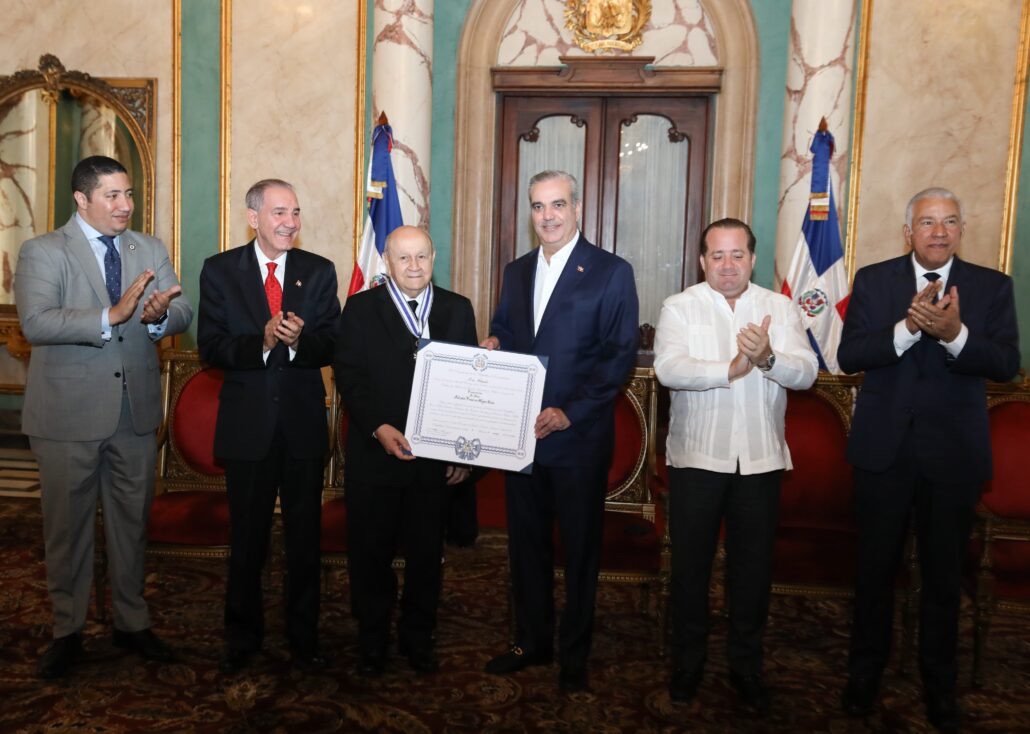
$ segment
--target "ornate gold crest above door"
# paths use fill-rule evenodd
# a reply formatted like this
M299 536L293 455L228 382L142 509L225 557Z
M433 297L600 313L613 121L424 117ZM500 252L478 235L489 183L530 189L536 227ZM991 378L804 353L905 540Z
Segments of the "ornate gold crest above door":
M575 43L582 49L592 52L609 49L632 50L642 42L642 29L651 17L651 0L567 0L565 13L566 27L573 32Z

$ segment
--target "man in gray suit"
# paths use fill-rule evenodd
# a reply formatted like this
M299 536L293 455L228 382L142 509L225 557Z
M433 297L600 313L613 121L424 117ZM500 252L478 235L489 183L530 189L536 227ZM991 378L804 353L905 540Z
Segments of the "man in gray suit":
M173 653L153 632L143 592L146 527L154 486L157 429L161 421L160 372L156 341L187 329L193 311L180 295L181 289L162 242L128 229L134 207L132 186L124 166L109 157L95 156L81 160L72 173L72 189L77 211L61 229L24 242L17 262L15 291L21 329L32 346L21 425L39 462L48 588L53 606L53 640L39 660L38 675L45 680L62 677L80 653L92 578L95 509L98 495L102 503L114 616L114 644L154 660L169 661Z

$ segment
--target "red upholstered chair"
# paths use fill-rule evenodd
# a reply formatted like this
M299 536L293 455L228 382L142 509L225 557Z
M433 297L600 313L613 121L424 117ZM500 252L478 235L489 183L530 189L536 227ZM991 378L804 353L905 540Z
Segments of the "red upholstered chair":
M345 451L349 427L348 416L333 383L330 407L330 444L331 452L322 504L320 542L323 570L323 589L329 591L329 581L333 570L346 570L348 554L344 472L345 464ZM404 569L404 558L394 558L393 568Z
M1030 611L1030 479L1030 382L1019 385L992 386L988 401L993 459L993 480L987 483L977 513L977 524L970 550L972 557L970 580L975 593L974 624L974 655L972 675L974 685L982 685L985 653L992 616L1000 611L1025 615Z
M165 420L159 435L160 447L157 488L148 523L148 554L159 557L227 558L229 551L229 511L224 482L224 471L212 454L219 393L223 379L223 371L203 365L196 352L167 350L162 354L165 404Z
M615 445L608 476L608 491L605 504L601 561L600 582L637 584L641 591L641 605L644 613L650 613L653 599L659 654L664 656L668 615L670 563L670 543L665 519L667 508L664 504L666 496L655 473L655 436L657 385L652 367L638 367L618 398L615 409ZM564 553L556 526L555 533L556 577L564 578Z
M330 407L330 443L331 453L322 505L320 544L322 555L324 589L328 591L330 573L332 569L345 569L347 564L347 525L346 506L344 496L344 476L345 450L349 426L348 418L334 384Z
M785 420L785 433L794 469L784 473L780 492L779 519L774 545L773 592L818 597L852 597L854 589L858 533L854 513L852 469L846 458L846 447L854 397L861 384L861 378L836 376L821 371L815 385L807 391L789 391ZM911 536L906 547L906 561L898 582L902 598L903 634L900 667L902 672L911 656L918 603L918 572L914 541Z
M853 591L857 542L853 503L852 470L845 455L851 412L851 382L824 374L810 391L789 391L785 421L785 432L794 468L784 473L780 494L779 520L774 550L774 591L780 593L801 593L815 595L848 595Z

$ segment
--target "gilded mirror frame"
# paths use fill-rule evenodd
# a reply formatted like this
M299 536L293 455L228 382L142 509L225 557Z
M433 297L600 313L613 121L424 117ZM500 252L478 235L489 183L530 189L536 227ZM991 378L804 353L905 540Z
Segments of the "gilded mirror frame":
M101 79L81 71L67 69L55 55L47 53L40 56L38 69L19 70L10 75L0 76L0 105L29 91L40 89L53 115L57 101L63 91L94 97L112 109L124 126L137 150L142 176L143 197L136 199L137 209L141 211L142 231L153 233L155 205L155 170L156 78L117 78ZM29 353L29 346L20 333L15 304L0 304L0 342L15 359L26 359ZM48 183L49 199L47 203L48 219L53 220L55 196L66 188L54 180L54 161L49 160ZM22 393L25 385L0 384L0 393ZM50 130L52 151L56 132L52 124ZM48 230L54 228L54 221L48 221Z

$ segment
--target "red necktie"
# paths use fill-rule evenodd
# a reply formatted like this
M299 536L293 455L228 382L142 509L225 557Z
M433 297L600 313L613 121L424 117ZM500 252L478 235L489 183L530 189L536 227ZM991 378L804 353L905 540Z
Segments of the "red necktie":
M274 275L277 264L273 262L266 263L268 270L268 274L264 282L265 291L269 307L270 313L273 317L281 311L282 299L282 288L279 282Z

